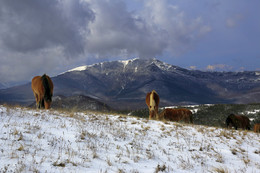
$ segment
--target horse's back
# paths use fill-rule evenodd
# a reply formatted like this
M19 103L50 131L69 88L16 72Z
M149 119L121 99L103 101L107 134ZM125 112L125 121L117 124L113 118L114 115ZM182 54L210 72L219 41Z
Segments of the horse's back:
M41 80L41 76L36 76L32 79L31 86L33 91L36 92L41 92L39 91L43 90L43 88Z
M163 118L167 120L174 121L178 121L179 119L178 115L178 111L175 109L167 108L161 113L163 114Z
M250 130L250 121L248 117L243 115L240 115L242 119L241 122L242 120L241 125L242 123L242 128Z
M235 128L235 129L239 128L246 129L250 130L250 121L248 117L243 115L240 115L230 114L227 119L226 122L229 121L229 123L233 123L232 124Z
M36 90L43 87L43 76L35 76L32 80L31 85L33 90ZM54 86L52 81L49 76L45 75L44 74L44 78L45 76L48 82L49 88L50 86L51 91L53 91Z
M166 108L162 113L164 119L172 121L180 121L184 120L187 123L188 122L192 123L192 112L188 109L184 108L174 109L170 108Z
M40 82L41 76L35 76L34 78L33 76L32 83L33 84L39 83L38 82L39 80Z

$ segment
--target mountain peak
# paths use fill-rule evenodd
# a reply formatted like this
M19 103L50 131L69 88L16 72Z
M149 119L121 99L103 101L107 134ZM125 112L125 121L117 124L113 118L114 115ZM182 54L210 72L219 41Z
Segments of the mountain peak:
M123 69L124 69L130 64L136 62L136 66L144 65L148 66L149 65L154 64L159 68L163 70L166 70L172 67L172 65L165 63L155 58L148 59L134 58L133 59L123 60L112 61L108 61L97 63L90 65L85 65L74 68L60 74L63 74L69 72L80 71L84 71L88 69L89 68L97 66L103 66L104 64L119 63L123 64Z
M90 65L86 65L77 67L62 73L58 75L61 75L67 73L78 72L82 72L87 70L95 74L99 73L100 74L104 74L108 75L112 73L116 73L120 74L125 73L136 73L134 74L141 73L150 74L156 72L154 71L161 72L170 72L177 73L181 75L185 75L189 70L163 62L155 58L146 59L142 58L132 58L134 59L122 60L112 61L108 61L97 63Z

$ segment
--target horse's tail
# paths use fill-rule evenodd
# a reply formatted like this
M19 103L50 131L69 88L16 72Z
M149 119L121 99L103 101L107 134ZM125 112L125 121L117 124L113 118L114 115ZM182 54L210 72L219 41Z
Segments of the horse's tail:
M194 124L193 123L193 114L191 112L190 117L190 123Z
M52 97L51 99L52 95L50 85L48 78L46 74L45 74L40 78L42 79L42 83L44 87L44 91L45 89L44 94L44 100L51 101L52 101Z
M248 125L247 126L247 130L251 130L251 126L249 118L247 116Z

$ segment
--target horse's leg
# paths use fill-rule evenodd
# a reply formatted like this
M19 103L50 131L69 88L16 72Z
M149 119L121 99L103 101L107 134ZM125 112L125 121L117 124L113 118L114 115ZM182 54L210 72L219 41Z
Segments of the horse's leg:
M44 100L44 96L40 93L39 92L38 99L38 108L41 109L42 107L42 105Z
M38 106L38 107L40 110L43 106L43 101L44 103L43 99L39 99Z
M37 104L37 109L40 109L41 107L40 103L41 101L39 98Z
M36 101L36 109L40 108L39 107L39 98L38 94L34 92L34 94Z
M41 102L41 108L42 108L46 107L44 105L44 99L42 99Z
M186 115L184 118L184 121L187 125L188 123L188 121Z

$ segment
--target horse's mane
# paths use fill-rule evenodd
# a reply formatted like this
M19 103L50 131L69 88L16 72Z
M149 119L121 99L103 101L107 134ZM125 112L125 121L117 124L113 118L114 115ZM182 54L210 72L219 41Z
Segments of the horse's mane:
M45 89L44 94L44 99L47 100L51 101L52 94L51 91L49 82L46 74L45 74L40 78L42 79L42 83L44 87L44 91Z
M159 95L158 94L154 89L151 93L151 95L154 95L152 96L155 101L155 103L156 101L158 105L159 103Z

